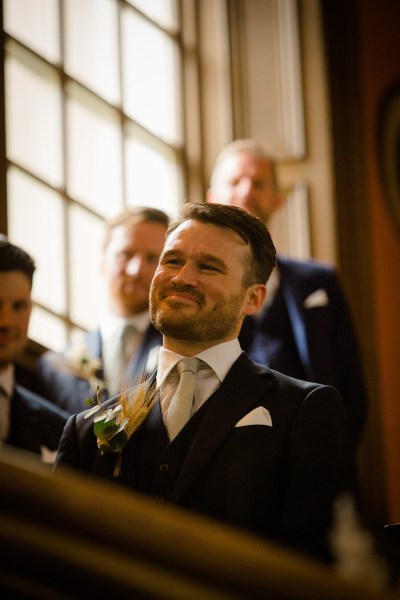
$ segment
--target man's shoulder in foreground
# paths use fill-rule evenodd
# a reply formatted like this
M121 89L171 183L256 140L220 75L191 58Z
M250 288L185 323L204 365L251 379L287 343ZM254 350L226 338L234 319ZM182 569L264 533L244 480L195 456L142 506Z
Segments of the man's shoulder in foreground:
M67 412L56 406L37 394L17 384L14 388L14 392L12 400L12 426L11 443L17 446L36 452L40 452L41 446L45 446L50 450L56 450L58 446L63 430L69 416Z

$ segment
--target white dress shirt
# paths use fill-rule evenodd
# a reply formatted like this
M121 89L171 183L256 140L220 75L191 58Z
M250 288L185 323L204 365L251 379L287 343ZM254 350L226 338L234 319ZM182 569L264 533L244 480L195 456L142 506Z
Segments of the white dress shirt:
M197 374L195 395L194 400L194 412L218 389L233 364L240 355L242 351L238 340L234 339L214 346L195 355L203 363ZM181 355L161 347L159 357L156 384L160 392L161 409L164 421L166 420L171 399L178 384L179 378L178 374L172 373L176 363L184 357Z

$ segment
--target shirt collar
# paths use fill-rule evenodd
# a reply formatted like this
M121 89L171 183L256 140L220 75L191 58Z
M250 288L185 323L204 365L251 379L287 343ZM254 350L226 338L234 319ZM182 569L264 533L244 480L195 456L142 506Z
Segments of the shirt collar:
M220 343L197 354L195 356L205 362L215 373L220 381L222 382L232 365L240 355L242 351L238 339L236 339L226 342ZM157 387L159 387L165 380L178 361L185 357L184 356L161 347L159 357L157 373Z

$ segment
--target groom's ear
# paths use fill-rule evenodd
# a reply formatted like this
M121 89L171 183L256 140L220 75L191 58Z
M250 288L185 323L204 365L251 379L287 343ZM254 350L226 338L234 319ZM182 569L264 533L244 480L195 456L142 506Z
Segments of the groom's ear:
M246 316L253 315L259 312L263 304L267 294L266 284L254 284L247 289L246 295L246 299L244 307L244 313Z

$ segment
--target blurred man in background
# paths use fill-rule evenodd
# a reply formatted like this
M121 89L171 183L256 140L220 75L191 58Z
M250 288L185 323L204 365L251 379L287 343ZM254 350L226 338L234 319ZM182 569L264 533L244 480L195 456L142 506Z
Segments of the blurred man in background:
M347 303L333 267L313 260L300 261L278 256L277 265L270 278L267 298L261 313L245 319L239 339L242 347L253 360L296 378L332 385L340 391L345 404L354 447L359 443L367 413L367 397L357 341ZM217 158L211 178L211 184L207 196L207 201L238 206L260 218L267 225L272 215L282 206L284 199L277 186L276 171L273 159L254 140L236 140L223 149Z
M95 394L98 383L102 388L104 397L115 395L125 386L136 381L156 368L159 348L162 342L161 336L151 323L148 309L149 303L149 288L164 243L164 239L169 220L164 212L154 208L144 207L129 207L106 222L101 261L101 269L106 295L106 306L100 317L99 329L84 336L83 340L73 343L61 354L47 353L39 360L38 375L41 393L72 414L88 408L84 401Z

